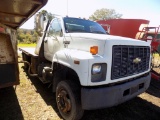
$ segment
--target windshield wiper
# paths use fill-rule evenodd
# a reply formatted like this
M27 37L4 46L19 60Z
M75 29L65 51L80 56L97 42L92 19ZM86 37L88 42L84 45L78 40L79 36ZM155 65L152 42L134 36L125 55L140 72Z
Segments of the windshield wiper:
M87 31L80 29L75 29L73 30L69 30L69 32L82 32L86 33Z
M92 33L96 33L105 34L107 34L101 31L92 31Z

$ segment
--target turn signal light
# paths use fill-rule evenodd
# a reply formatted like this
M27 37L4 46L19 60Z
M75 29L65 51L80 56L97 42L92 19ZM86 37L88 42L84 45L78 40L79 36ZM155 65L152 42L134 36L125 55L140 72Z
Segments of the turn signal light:
M94 46L90 47L90 53L92 53L92 55L96 55L98 52L98 46Z

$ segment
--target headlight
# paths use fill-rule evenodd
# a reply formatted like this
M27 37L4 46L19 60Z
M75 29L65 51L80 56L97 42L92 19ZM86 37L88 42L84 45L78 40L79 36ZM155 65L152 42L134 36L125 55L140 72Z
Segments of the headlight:
M92 70L92 74L99 74L101 71L101 65L95 64L94 66L93 64Z
M92 65L91 74L91 82L100 82L105 80L106 79L107 65L106 63L96 63Z

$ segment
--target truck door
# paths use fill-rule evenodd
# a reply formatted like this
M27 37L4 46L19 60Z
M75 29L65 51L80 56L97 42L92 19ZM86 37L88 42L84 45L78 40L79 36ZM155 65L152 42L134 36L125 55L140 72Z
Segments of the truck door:
M60 45L62 44L60 44L63 38L61 23L59 18L54 18L50 24L49 29L48 29L46 37L44 41L44 54L46 59L51 61L53 57L54 54L59 50L61 46Z

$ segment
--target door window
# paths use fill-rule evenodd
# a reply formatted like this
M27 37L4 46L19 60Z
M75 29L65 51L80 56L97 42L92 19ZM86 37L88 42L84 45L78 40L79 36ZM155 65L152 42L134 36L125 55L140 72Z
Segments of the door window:
M60 19L56 18L55 17L51 24L49 30L49 34L47 35L51 36L55 36L59 37L62 36L62 28L60 23Z

